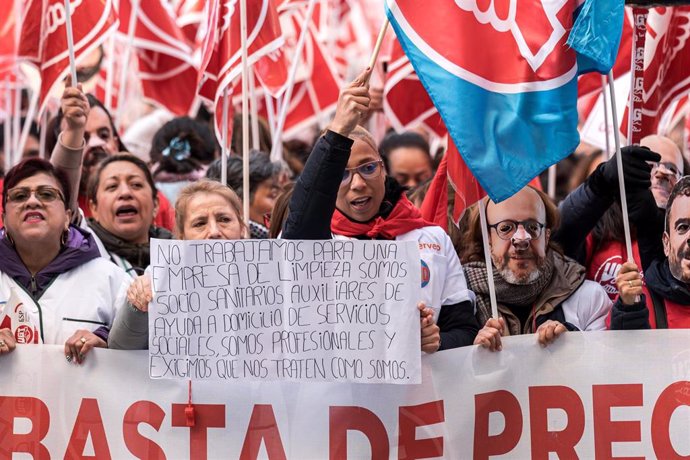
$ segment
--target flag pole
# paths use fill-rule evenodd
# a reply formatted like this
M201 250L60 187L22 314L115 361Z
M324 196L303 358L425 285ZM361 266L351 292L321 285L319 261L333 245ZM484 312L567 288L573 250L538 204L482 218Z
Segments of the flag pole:
M22 127L21 136L20 136L17 150L17 154L21 155L23 151L27 141L30 128L37 111L39 91L33 91L30 99L27 114L25 118L24 126Z
M222 134L221 159L221 183L227 187L227 164L229 152L228 125L228 121L229 101L227 88L224 88L222 95L222 112L221 121L222 125L221 130Z
M488 228L488 224L486 214L486 206L488 206L489 199L487 196L486 200L479 200L477 204L479 208L480 220L480 224L482 232L482 237L485 261L487 273L487 278L490 297L490 301L492 314L492 318L498 319L499 317L498 313L495 286L493 274L493 266L490 251Z
M77 86L77 80L74 45L72 24L71 17L71 7L70 0L64 0L65 10L65 15L66 31L68 48L69 58L69 65L71 80L71 85L75 87Z
M118 127L122 126L123 113L125 104L126 90L127 75L129 68L129 63L134 45L134 39L136 23L136 18L138 14L140 0L131 0L131 8L127 36L127 40L124 51L123 59L121 63L120 84L118 91L118 101L116 115Z
M46 148L47 126L49 117L48 110L46 109L40 114L40 122L39 145L39 149L41 157L47 160L49 159L48 151L47 153Z
M108 40L107 51L107 56L108 58L106 70L105 93L105 101L102 101L110 113L112 113L113 107L113 96L114 70L115 38L115 34L112 34Z
M374 66L376 63L387 29L389 25L389 20L386 15L383 22L378 35L368 66L369 69L373 70ZM370 72L366 82L367 84L372 72Z
M264 92L264 97L267 115L268 117L268 124L272 139L275 139L275 110L272 96L268 92Z
M604 112L604 127L605 139L606 153L606 157L610 159L613 154L610 148L609 131L608 109L607 98L607 83L606 76L602 74L601 76L602 86L602 96Z
M21 161L22 153L19 149L19 145L21 129L21 113L22 89L19 80L19 69L17 65L15 82L14 83L14 113L12 130L13 150L13 164L17 164Z
M252 138L252 149L256 150L260 150L259 125L257 99L255 84L255 76L253 67L249 69L249 79L248 83L249 87L250 104L250 115Z
M646 24L648 13L647 8L633 7L633 32L631 64L631 83L629 100L629 104L627 137L628 145L632 145L640 141L639 137L641 132L642 112L641 104L644 91L644 51L646 36ZM609 81L613 78L610 72Z
M625 189L622 158L620 143L620 136L619 129L617 129L618 123L617 113L615 99L615 92L613 74L610 70L608 82L611 100L612 118L617 167L621 200L621 206L623 219L624 233L627 257L628 262L633 260L630 227L628 214L627 199Z
M549 167L548 172L548 195L551 199L555 201L556 193L557 168L557 164L554 164Z
M4 141L3 150L5 154L4 157L4 169L6 174L13 165L11 136L12 108L12 93L9 79L9 75L4 79L5 97L5 108L6 118L3 126L4 130Z
M308 33L310 21L316 4L316 0L309 0L309 2L302 25L301 33L296 46L288 77L286 88L282 100L273 139L273 144L270 157L272 161L279 161L282 156L282 134L287 113L295 82L296 74L299 65L301 61L302 52Z
M240 19L241 24L240 28L241 36L242 62L242 148L243 170L243 212L245 221L249 226L250 202L249 159L249 151L248 88L248 66L247 21L247 5L246 0L240 0Z

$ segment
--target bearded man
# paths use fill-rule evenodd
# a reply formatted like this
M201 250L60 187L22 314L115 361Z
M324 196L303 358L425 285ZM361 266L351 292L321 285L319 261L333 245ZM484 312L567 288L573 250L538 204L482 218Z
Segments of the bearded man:
M474 342L494 351L501 349L501 336L536 333L538 342L544 346L566 331L589 330L602 330L606 328L605 322L612 304L603 288L597 283L586 280L584 267L563 255L549 239L559 222L558 209L544 193L528 186L509 198L497 204L485 198L477 204L486 207L492 265L498 306L499 318L492 318L486 268L484 261L479 213L476 205L471 209L461 259L469 287L477 296L477 318L483 326Z
M690 327L690 176L685 176L676 183L668 199L665 217L665 226L662 238L664 255L655 259L645 271L643 279L637 266L630 261L622 265L616 281L620 295L613 308L611 323L611 329L643 329L686 328Z

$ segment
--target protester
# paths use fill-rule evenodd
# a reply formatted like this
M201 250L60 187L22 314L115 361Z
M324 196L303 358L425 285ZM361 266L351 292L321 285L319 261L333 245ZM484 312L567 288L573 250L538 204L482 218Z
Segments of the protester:
M562 255L551 240L551 234L558 225L559 218L557 208L544 193L527 186L511 197L497 204L485 198L471 208L461 258L470 289L477 295L477 319L484 325L473 342L494 351L501 350L501 336L535 333L540 344L544 346L566 331L605 330L605 319L612 305L601 286L585 279L585 268L572 260ZM478 206L484 206L486 210L492 267L499 318L492 317Z
M134 277L142 273L149 262L149 237L169 238L173 235L168 230L154 226L154 219L159 207L158 194L150 171L143 161L129 154L118 154L110 155L97 164L86 194L90 218L82 220L76 196L81 188L81 163L86 125L79 121L66 125L59 138L50 161L59 169L65 171L69 180L72 200L68 204L73 216L73 222L95 234L97 244L102 256L107 258ZM68 88L62 100L62 112L74 106L86 107L87 121L89 112L87 98L79 90ZM80 148L70 148L59 140L66 139L80 139Z
M0 303L7 303L13 295L21 302L42 343L47 344L65 344L64 350L67 361L81 363L91 348L107 346L108 332L116 313L119 298L123 300L129 280L124 271L102 258L91 233L70 225L71 213L69 208L70 190L67 177L47 161L40 159L28 159L13 167L5 178L2 197L5 227L0 234ZM80 124L85 111L73 106L66 116L69 123ZM74 140L63 135L62 141L74 149Z
M387 135L381 142L379 146L379 151L384 162L389 175L402 185L411 189L431 179L434 173L428 142L419 134L411 131L398 134L394 132Z
M208 127L188 117L178 117L168 122L154 135L149 156L153 164L152 169L156 187L170 199L175 201L180 190L189 183L203 178L209 165L215 159L215 141Z
M617 165L615 156L597 167L584 183L568 196L560 206L564 224L554 237L564 248L567 254L573 256L587 267L587 277L602 285L613 301L618 293L615 282L620 265L627 259L622 211L620 205L620 190ZM631 233L632 250L635 264L639 267L646 267L661 251L661 234L663 230L663 211L671 189L684 170L682 157L677 147L667 138L655 135L643 138L640 146L630 146L623 149L624 176ZM640 252L638 239L657 243L644 245L648 250Z
M175 237L184 240L217 239L241 239L245 237L247 229L242 217L240 200L231 189L215 181L202 180L189 184L180 192L176 205L176 218ZM133 282L127 294L127 305L122 308L115 321L110 336L109 347L119 349L148 349L148 306L153 297L150 274L146 273Z
M448 235L439 227L434 226L423 220L419 212L404 195L404 188L385 173L382 160L371 135L357 124L369 106L369 93L365 82L369 76L366 70L341 91L334 118L327 131L317 142L294 189L283 233L285 239L315 239L344 238L396 240L425 243L420 251L422 261L429 269L420 290L420 323L422 351L430 352L472 344L479 326L474 318L473 295L467 288L462 270Z
M264 222L264 215L272 210L276 199L281 192L281 188L279 180L281 169L280 164L272 162L267 154L259 151L251 151L249 158L249 180L250 184L249 225L250 238L257 239L265 239L269 237L269 232ZM227 162L227 185L234 190L239 197L243 197L243 162L241 157L237 155L230 155ZM212 163L207 172L208 179L220 181L221 177L221 159Z
M676 183L667 201L663 238L664 256L658 257L645 269L643 280L638 265L631 261L624 263L616 277L616 281L620 296L613 306L610 329L645 329L690 328L690 259L689 234L690 228L690 176L686 176Z
M120 266L132 276L140 275L149 264L150 256L150 238L171 239L173 234L166 229L154 226L154 219L158 210L159 196L150 171L143 161L129 154L118 154L107 158L100 163L94 173L88 190L89 206L93 217L88 219L87 226L95 233L111 261Z
M51 156L52 163L62 169L70 172L70 176L77 175L76 170L81 170L78 193L78 205L86 217L92 217L87 194L89 182L99 162L103 160L108 156L127 151L118 134L111 115L102 103L91 94L86 94L90 108L83 131L83 136L86 141L83 156L69 155L59 155L57 159ZM160 209L156 217L155 224L170 230L174 224L174 215L171 204L162 194L159 198L159 205ZM64 121L62 106L53 122L53 139L46 142L48 151L54 152L58 145L57 139L62 131L68 128Z

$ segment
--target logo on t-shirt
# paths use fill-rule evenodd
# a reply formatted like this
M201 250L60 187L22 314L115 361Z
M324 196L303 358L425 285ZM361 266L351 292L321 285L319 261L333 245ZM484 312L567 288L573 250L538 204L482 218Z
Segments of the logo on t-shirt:
M426 287L429 283L431 275L430 270L427 264L424 260L421 260L421 286L422 288Z

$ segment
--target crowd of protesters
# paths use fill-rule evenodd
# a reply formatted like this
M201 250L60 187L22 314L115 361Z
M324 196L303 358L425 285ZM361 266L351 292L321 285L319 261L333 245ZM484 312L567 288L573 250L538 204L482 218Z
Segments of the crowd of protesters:
M284 143L284 162L272 162L268 156L274 142L263 120L259 148L249 154L249 222L243 220L241 196L243 192L240 124L233 131L232 151L224 174L209 120L151 114L130 128L131 136L120 136L109 112L97 99L82 92L81 85L66 87L43 153L31 142L24 160L2 174L2 229L0 233L0 305L18 296L37 329L41 344L62 344L67 362L82 363L91 348L143 349L148 346L148 307L152 297L149 264L150 238L207 239L277 238L292 239L370 239L420 242L420 256L429 269L428 281L418 290L421 348L424 353L476 344L494 351L502 350L502 336L534 333L536 343L545 346L566 332L614 329L683 328L690 324L690 188L683 148L666 136L650 136L622 151L634 259L628 261L623 229L616 158L604 158L600 151L568 159L569 189L557 201L531 185L498 204L486 197L467 208L459 224L451 223L449 232L424 218L418 209L438 162L423 132L390 133L378 140L365 127L370 112L377 110L370 96L368 69L341 91L334 117L311 147L296 141ZM0 354L10 353L18 345L13 331L0 323ZM486 213L491 268L485 260L480 214ZM492 314L491 289L495 292L498 316ZM227 187L218 181L226 175Z

